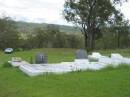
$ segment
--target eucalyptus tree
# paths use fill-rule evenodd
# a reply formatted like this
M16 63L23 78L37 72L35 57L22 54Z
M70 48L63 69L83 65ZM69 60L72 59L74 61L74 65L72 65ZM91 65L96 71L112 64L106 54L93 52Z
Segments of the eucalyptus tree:
M19 36L17 30L16 32L16 27L15 22L8 17L4 17L0 18L0 48L3 49L7 47L11 47L16 48L19 44L18 45L19 40Z
M116 9L116 5L118 4L122 4L122 3L127 0L66 0L64 6L63 15L66 20L73 23L80 28L84 36L85 40L85 47L88 49L94 49L95 44L95 40L99 34L100 36L101 34L101 27L107 24L107 25L114 21L116 16L119 15L120 11Z

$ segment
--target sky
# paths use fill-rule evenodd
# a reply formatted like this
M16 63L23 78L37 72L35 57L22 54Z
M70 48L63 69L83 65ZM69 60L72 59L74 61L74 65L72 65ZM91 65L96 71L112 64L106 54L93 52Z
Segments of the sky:
M65 1L66 0L0 0L0 16L1 16L5 15L10 17L17 21L22 21L38 23L47 23L56 24L67 25L71 25L71 24L66 22L63 17L62 15L63 5ZM128 2L123 4L122 8L121 6L121 11L124 13L125 17L125 18L130 20L130 1Z

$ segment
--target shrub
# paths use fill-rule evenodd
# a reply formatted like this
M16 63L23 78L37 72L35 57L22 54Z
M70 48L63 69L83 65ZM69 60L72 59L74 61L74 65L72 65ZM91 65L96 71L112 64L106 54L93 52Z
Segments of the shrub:
M3 63L3 67L6 68L12 67L10 66L12 65L8 62L4 62L6 63Z
M31 55L30 60L30 64L31 64L35 63L33 61L33 57Z
M23 49L22 48L19 48L15 49L15 51L23 51Z

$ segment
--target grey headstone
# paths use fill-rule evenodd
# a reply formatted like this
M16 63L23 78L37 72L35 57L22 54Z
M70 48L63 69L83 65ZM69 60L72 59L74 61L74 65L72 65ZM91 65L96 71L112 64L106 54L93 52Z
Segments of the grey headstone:
M47 63L47 56L46 55L42 53L38 53L36 56L35 62L37 63L35 64Z
M79 49L81 50L77 50L76 53L76 59L87 59L87 52L83 49Z

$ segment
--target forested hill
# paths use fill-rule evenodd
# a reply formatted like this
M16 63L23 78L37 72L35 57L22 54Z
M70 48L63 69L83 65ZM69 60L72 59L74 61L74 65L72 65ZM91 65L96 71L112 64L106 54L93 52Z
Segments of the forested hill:
M26 32L24 31L29 32L33 32L35 28L41 28L46 29L48 24L44 23L39 24L41 23L34 23L20 22L16 22L16 24L18 28L18 29L21 33L22 31ZM58 26L58 27L61 33L62 32L75 33L79 33L80 31L78 28L70 26L60 25L56 25L54 26Z

